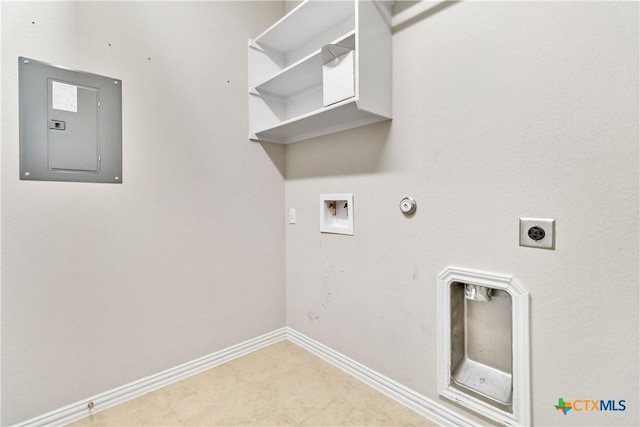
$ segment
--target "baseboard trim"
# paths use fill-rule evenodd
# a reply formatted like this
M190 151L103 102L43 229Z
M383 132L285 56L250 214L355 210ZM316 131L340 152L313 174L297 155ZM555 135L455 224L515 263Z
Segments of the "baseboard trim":
M286 339L288 334L287 328L282 328L277 330L216 352L175 367L94 396L67 406L16 424L12 427L29 427L62 426L79 420L145 394L151 392L209 369L245 355L264 347ZM93 402L93 410L88 409L88 402Z
M330 348L290 328L287 328L287 339L365 383L403 405L443 426L477 426L477 423L420 394Z
M277 330L150 376L130 383L14 425L13 427L26 427L63 426L143 395L245 355L280 341L288 340L358 379L403 405L443 426L478 426L475 422L369 368L289 327L285 327ZM88 409L88 402L93 402L93 409Z

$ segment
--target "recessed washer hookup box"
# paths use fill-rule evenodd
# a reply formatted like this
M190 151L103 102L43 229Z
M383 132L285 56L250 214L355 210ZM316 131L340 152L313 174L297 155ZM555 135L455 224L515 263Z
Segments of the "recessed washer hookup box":
M85 72L71 70L20 56L19 61L20 157L20 179L34 181L64 181L110 183L122 183L122 80Z

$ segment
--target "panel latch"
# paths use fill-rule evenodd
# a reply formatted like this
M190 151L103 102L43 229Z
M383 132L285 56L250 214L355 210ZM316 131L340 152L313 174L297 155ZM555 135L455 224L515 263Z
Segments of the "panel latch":
M66 129L66 125L65 121L53 120L49 120L49 129L64 131Z

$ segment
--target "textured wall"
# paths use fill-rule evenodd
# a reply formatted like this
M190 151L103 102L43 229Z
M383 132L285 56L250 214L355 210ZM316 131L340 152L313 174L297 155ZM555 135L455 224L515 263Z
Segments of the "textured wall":
M638 421L638 180L638 3L590 2L448 2L394 26L393 100L394 120L286 146L286 206L297 208L297 224L286 226L287 264L287 323L291 327L438 401L436 385L436 277L448 264L512 275L531 292L531 326L533 421L536 425L636 425ZM318 194L353 192L356 213L354 237L318 233ZM557 250L550 251L518 247L518 217L552 217L557 219ZM627 399L627 411L561 414L552 407L559 399ZM413 195L419 206L414 218L404 218L397 205L404 195ZM406 14L419 5L410 2L395 5Z
M286 146L287 182L283 187L284 147L246 143L246 38L258 34L282 15L282 2L186 3L57 3L2 2L2 424L11 424L283 326L283 205L297 208L298 224L286 228L287 324L437 401L435 276L448 264L514 275L531 293L533 422L537 425L634 425L638 423L638 5L634 3L446 3L394 27L394 120ZM18 180L17 55L124 79L124 185L22 182ZM318 193L354 192L357 213L354 237L318 233ZM545 251L517 247L517 219L521 216L549 216L558 219L557 250ZM552 407L558 399L627 399L627 412L561 414ZM418 213L409 220L398 211L398 201L408 193L418 200ZM397 2L396 11L425 10L414 2Z
M45 2L2 2L2 425L11 424L174 366L284 326L284 311L283 148L247 142L247 37L257 35L283 14L281 2ZM18 112L17 59L19 55L73 68L123 79L124 185L110 185L18 181Z

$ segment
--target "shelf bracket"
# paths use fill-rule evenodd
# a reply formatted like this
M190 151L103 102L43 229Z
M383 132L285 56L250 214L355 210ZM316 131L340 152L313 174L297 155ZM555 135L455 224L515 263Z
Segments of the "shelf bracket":
M249 39L248 44L249 48L251 48L257 50L261 52L264 52L264 49L252 39Z

